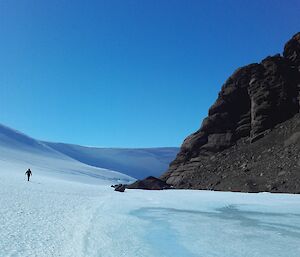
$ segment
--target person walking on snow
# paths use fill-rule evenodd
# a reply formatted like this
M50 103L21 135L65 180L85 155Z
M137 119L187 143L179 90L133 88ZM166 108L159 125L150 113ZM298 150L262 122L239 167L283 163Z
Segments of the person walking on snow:
M29 169L25 172L25 176L26 174L29 182L30 176L32 176L32 173L30 169Z

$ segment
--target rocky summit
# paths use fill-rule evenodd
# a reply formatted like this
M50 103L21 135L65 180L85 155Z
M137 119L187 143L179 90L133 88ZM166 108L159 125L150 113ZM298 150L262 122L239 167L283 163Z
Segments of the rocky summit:
M267 191L276 192L300 193L300 63L300 33L296 33L286 44L282 55L269 56L259 63L254 63L238 69L230 76L222 87L217 99L208 112L208 116L203 121L200 129L185 139L176 158L170 165L168 171L161 176L163 180L177 188L183 188L253 192Z

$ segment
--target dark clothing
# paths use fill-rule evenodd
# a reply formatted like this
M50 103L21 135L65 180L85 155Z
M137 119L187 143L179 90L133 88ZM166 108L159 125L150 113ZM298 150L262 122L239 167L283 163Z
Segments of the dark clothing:
M30 169L28 169L25 173L27 176L29 182L30 176L32 176L32 173Z

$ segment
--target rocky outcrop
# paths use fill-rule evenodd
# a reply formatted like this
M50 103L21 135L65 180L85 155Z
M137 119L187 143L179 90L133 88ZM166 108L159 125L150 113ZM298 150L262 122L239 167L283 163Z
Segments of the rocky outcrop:
M171 187L166 182L159 179L155 177L151 176L148 177L142 180L138 180L132 184L128 185L127 186L128 189L136 189L153 190L159 190L168 189Z
M115 185L110 186L116 189L113 190L119 192L124 192L126 188L126 185L122 184L119 184Z
M283 56L287 59L289 59L298 70L299 72L300 70L300 33L298 33L292 37L292 39L287 42L284 48Z
M208 117L204 119L200 129L185 139L176 158L170 165L169 169L161 178L168 183L180 188L190 188L243 191L283 191L300 192L300 171L299 162L295 163L295 169L299 173L283 173L295 176L287 179L298 179L299 186L289 189L285 189L279 186L272 187L272 180L276 181L277 175L273 166L277 161L269 164L264 161L270 158L261 153L266 150L266 145L270 145L270 154L279 154L283 158L279 152L286 151L285 141L288 136L295 138L300 127L286 124L286 135L282 136L276 126L292 119L295 125L298 121L299 116L295 115L299 112L300 100L300 32L285 44L283 55L277 55L266 58L259 63L251 64L235 71L223 85L216 101L210 108L208 112ZM262 179L256 183L254 167L251 160L257 155L260 163L271 167L267 176L271 181L267 182ZM238 174L239 170L248 170L251 163L251 172L243 175ZM297 143L293 143L289 147L295 146L295 150L299 149ZM243 179L230 177L232 174L243 177ZM240 156L236 150L245 153ZM244 167L236 166L237 162ZM257 186L250 186L252 182ZM225 152L227 157L222 156ZM275 142L275 138L280 141ZM273 137L268 136L272 133Z
M123 192L121 193L125 192L126 186L127 185L119 184L120 185L111 186L115 188L115 191L119 192Z

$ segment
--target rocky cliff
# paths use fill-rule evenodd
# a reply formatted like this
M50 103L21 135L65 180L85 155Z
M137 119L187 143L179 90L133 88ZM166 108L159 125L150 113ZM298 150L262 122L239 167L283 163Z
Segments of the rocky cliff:
M300 118L299 114L300 98L300 32L287 42L284 48L283 55L277 55L266 58L259 63L255 63L238 69L230 76L222 87L216 101L209 109L208 116L203 121L200 129L185 139L176 158L170 165L169 169L161 178L170 184L178 188L184 188L222 190L253 192L263 191L300 193Z

